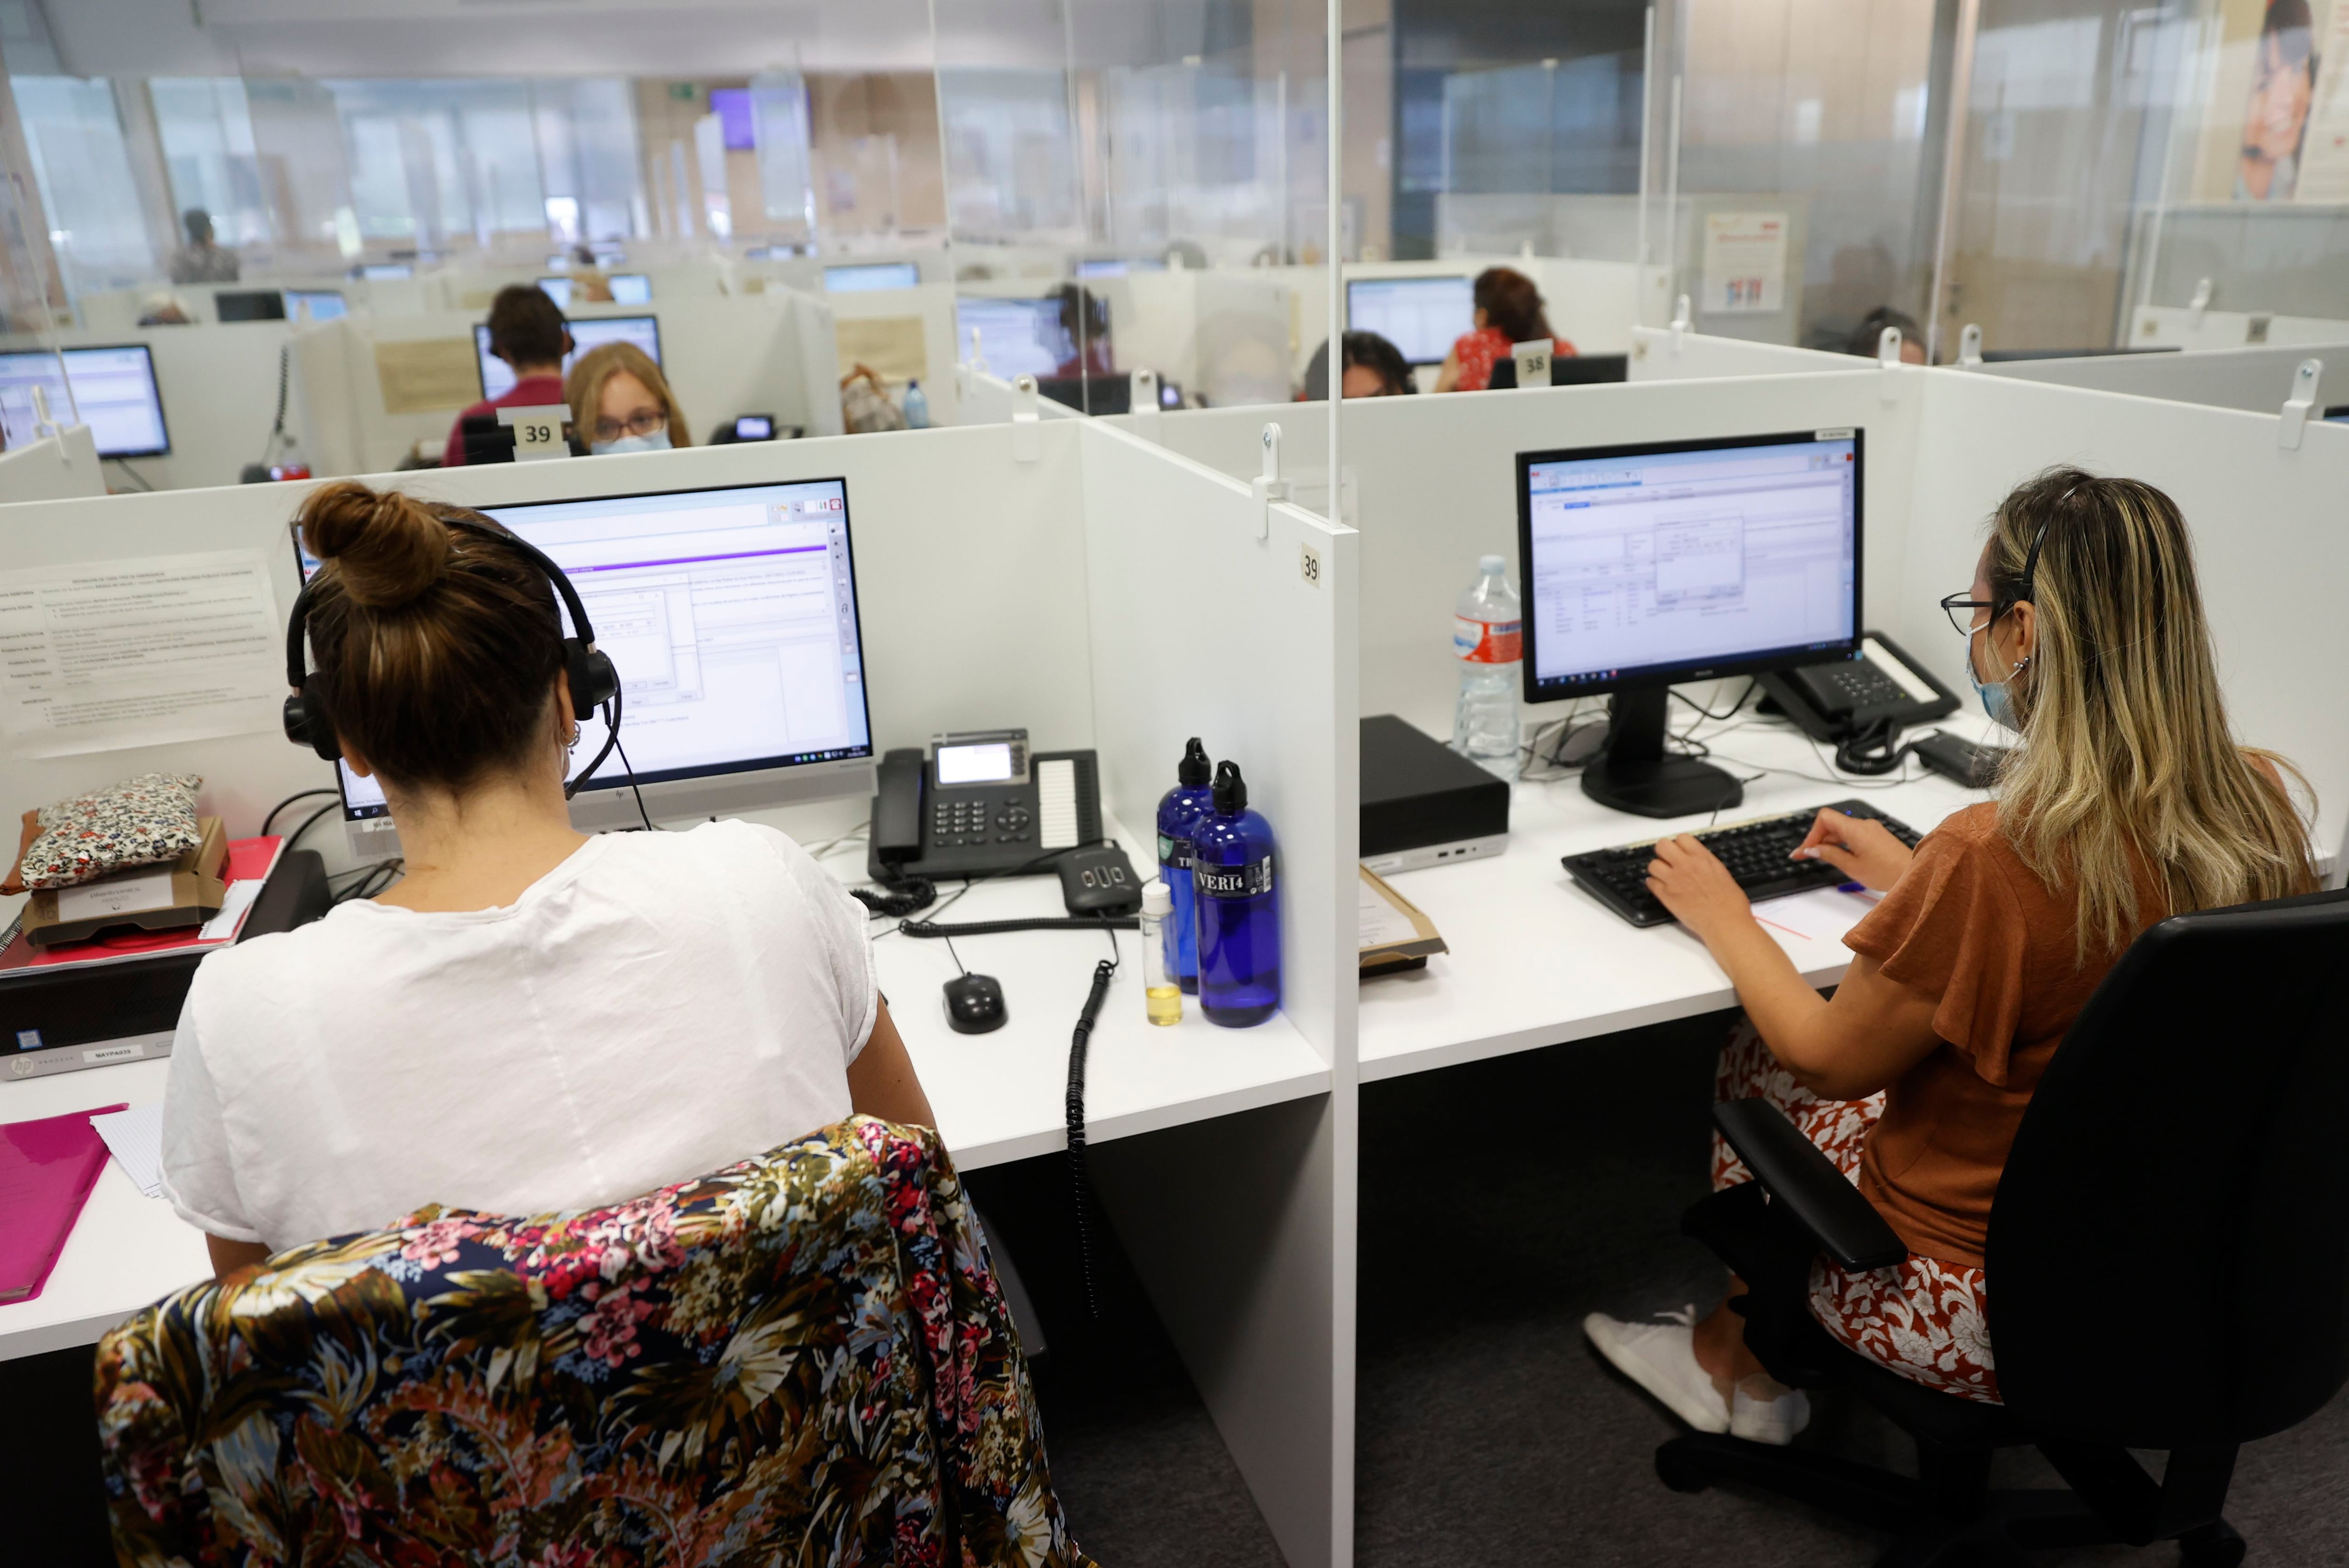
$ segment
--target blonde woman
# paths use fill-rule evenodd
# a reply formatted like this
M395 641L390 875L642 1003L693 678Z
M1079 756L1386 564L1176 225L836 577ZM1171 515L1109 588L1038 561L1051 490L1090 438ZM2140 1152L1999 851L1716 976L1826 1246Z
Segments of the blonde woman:
M2037 1082L2088 996L2137 934L2168 915L2313 891L2310 847L2274 758L2237 743L2220 695L2186 523L2169 498L2147 484L2062 469L2023 484L1999 507L1971 590L1945 600L1989 715L2019 732L1994 800L1955 813L1910 852L1879 825L1824 810L1796 855L1821 857L1886 896L1845 938L1856 956L1831 1000L1815 993L1754 920L1744 893L1709 851L1687 836L1660 842L1647 885L1729 973L1745 1011L1719 1064L1719 1097L1771 1099L1854 1181L1910 1250L1899 1267L1853 1274L1822 1260L1811 1274L1810 1310L1839 1343L1926 1387L1984 1402L1999 1402L1982 1253L2002 1167ZM1784 1443L1808 1421L1806 1397L1772 1381L1743 1341L1743 1319L1724 1304L1702 1319L1636 1326L1592 1314L1585 1332L1611 1362L1697 1429ZM1751 1179L1741 1161L1715 1139L1714 1186Z
M612 342L591 350L575 360L565 379L564 394L572 412L574 429L595 455L685 448L691 444L686 421L658 366L643 350L626 342Z

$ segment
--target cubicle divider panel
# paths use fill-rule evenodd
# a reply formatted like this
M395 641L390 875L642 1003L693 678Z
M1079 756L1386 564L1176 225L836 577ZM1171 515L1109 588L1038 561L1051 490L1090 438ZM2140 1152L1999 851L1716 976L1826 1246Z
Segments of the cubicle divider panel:
M804 293L770 291L768 297L782 306L782 324L778 333L773 365L764 367L755 387L744 394L754 400L738 411L766 411L767 406L754 401L765 387L771 387L775 410L785 422L800 424L810 436L836 436L845 432L839 387L838 350L833 313L823 298ZM719 301L718 305L738 312L757 300L751 298Z
M966 365L957 366L958 421L964 425L999 424L1010 422L1015 406L1015 389L1009 379ZM1040 397L1038 400L1039 421L1075 420L1087 418L1081 411L1053 398Z
M2334 852L2349 822L2349 727L2342 721L2338 673L2349 667L2349 531L2342 527L2342 498L2349 493L2349 427L2310 421L2297 450L2279 447L2277 417L2007 379L1935 373L1927 377L1903 586L1886 627L1949 684L1966 690L1965 647L1936 609L1936 600L1971 583L1990 515L2013 485L2057 463L2147 481L2176 500L2194 535L2199 584L2208 609L2220 674L2238 739L2282 752L2303 770L2316 789L2318 849Z
M2023 360L1984 365L1973 368L1989 376L2270 414L2276 413L2292 395L2298 365L2312 356L2326 363L2334 374L2333 402L2349 401L2349 337L2333 343Z
M1359 759L1355 671L1358 536L1295 506L1261 500L1245 485L1094 420L1044 432L1076 436L1082 449L1096 737L1108 802L1132 830L1150 824L1189 735L1244 769L1251 805L1268 816L1278 837L1285 1017L1332 1067L1331 1093L1101 1145L1092 1161L1121 1236L1291 1568L1324 1568L1350 1562L1352 1518Z
M957 361L955 290L950 284L931 284L907 287L823 294L823 303L833 316L836 346L835 376L846 373L854 364L868 364L892 384L916 377L922 385L933 424L943 426L963 423L953 374Z
M2334 319L2220 310L2199 311L2185 306L2145 305L2133 312L2127 342L2135 347L2180 347L2189 350L2222 350L2258 345L2306 346L2339 343L2349 338L2349 322Z
M1692 331L1677 332L1669 327L1638 326L1631 333L1628 374L1630 381L1730 377L1849 371L1857 356L1771 344L1713 336Z
M56 435L0 453L0 504L100 497L107 491L94 438L88 425L73 425Z
M375 477L421 497L471 506L835 478L846 480L875 748L922 745L935 731L1026 725L1047 745L1081 748L1093 743L1089 637L1081 607L1086 589L1079 460L1072 430L1047 431L1036 461L1014 461L999 431L936 431L728 447ZM281 484L28 504L9 510L0 533L0 580L29 568L247 550L261 551L268 565L280 628L299 589L288 524L311 485ZM224 818L233 835L254 833L271 804L297 790L333 784L332 769L278 733L270 727L214 738L33 759L0 738L0 808L12 813L147 771L188 771L204 775L203 810ZM336 870L347 864L338 834L314 836Z

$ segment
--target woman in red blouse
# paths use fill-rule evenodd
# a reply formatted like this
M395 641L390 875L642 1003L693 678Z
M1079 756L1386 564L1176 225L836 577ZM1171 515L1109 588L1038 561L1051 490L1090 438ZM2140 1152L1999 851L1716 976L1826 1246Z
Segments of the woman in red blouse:
M1475 330L1457 338L1439 374L1435 392L1488 389L1495 360L1510 354L1515 344L1550 339L1557 357L1574 357L1578 352L1570 342L1554 335L1547 320L1542 297L1531 280L1512 269L1493 266L1479 275L1474 284Z

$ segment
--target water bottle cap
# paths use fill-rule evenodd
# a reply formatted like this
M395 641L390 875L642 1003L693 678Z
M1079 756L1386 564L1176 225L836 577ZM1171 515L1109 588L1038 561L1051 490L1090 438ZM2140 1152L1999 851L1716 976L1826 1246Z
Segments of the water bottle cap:
M1213 802L1218 815L1236 816L1246 810L1248 798L1246 784L1237 763L1227 759L1217 765L1213 789Z
M1506 558L1497 554L1486 554L1480 558L1480 571L1486 575L1505 574L1506 568Z
M1142 890L1142 914L1150 917L1166 917L1172 914L1172 897L1170 889L1163 880L1154 879L1144 884Z
M1211 764L1199 738L1194 737L1188 740L1185 754L1178 763L1178 782L1181 787L1195 789L1208 784L1211 777Z

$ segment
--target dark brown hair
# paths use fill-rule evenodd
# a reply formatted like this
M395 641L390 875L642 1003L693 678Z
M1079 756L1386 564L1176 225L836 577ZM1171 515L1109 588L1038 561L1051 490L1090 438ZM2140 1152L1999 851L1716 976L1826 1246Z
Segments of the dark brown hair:
M476 512L345 480L322 486L305 500L298 519L305 544L325 563L313 581L306 628L317 690L336 736L396 789L462 789L488 775L514 769L549 739L554 686L564 671L561 621L552 584L533 562L505 542L502 526Z
M568 352L569 339L565 316L551 297L536 285L512 284L501 290L494 298L487 322L492 349L517 369L523 366L559 365Z
M1488 325L1502 332L1512 344L1551 340L1555 335L1547 321L1542 296L1531 280L1511 269L1498 266L1486 269L1474 281L1473 304L1485 313Z

